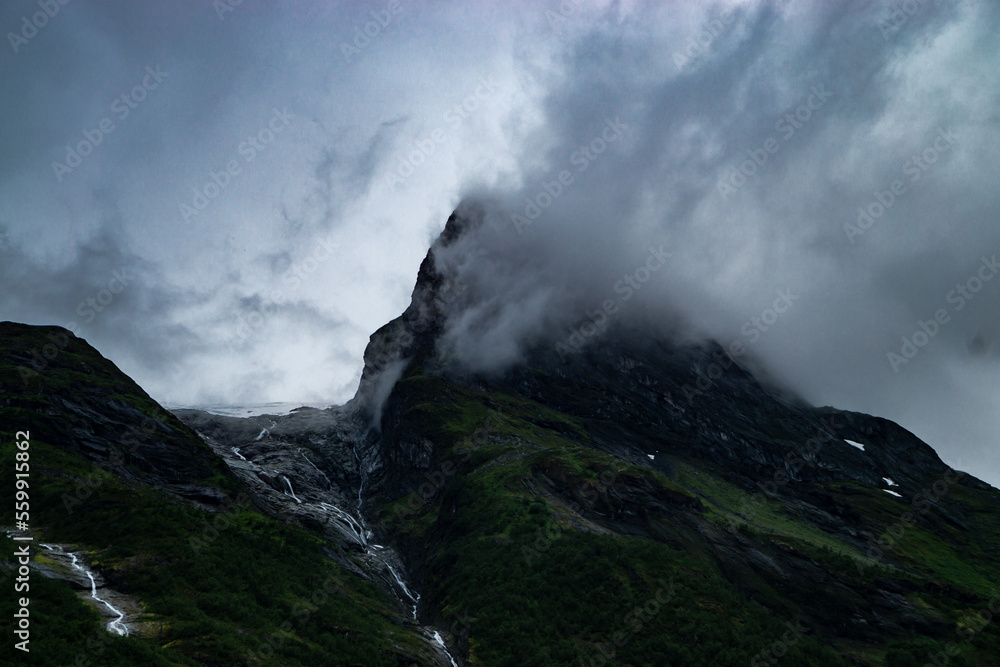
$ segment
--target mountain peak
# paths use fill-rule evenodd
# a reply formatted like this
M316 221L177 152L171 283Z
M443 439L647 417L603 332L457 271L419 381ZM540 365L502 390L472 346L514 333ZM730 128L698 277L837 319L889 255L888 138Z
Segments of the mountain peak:
M421 350L428 353L433 351L437 337L443 329L449 308L467 288L448 272L437 257L438 252L453 245L480 226L485 218L485 206L477 200L467 199L461 202L449 217L444 228L428 251L419 268L410 303L401 316L386 324L371 335L364 354L365 367L353 402L368 417L378 417L380 406L403 370L408 359Z

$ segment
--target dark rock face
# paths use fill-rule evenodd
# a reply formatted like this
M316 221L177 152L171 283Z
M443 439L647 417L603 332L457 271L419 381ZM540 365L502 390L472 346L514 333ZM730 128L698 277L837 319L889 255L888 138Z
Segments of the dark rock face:
M342 409L319 410L311 408L301 408L288 415L239 418L220 416L197 410L178 410L174 413L201 436L241 479L261 481L281 495L289 490L275 470L293 480L295 494L302 500L333 494L340 503L355 502L361 479L354 449L363 436L360 425L349 412Z
M502 378L475 378L448 372L435 359L435 346L454 298L451 278L440 270L434 256L481 222L482 209L474 203L465 203L449 218L446 227L422 263L409 307L401 316L373 334L365 354L365 368L354 404L365 417L373 419L383 435L376 459L386 464L385 474L398 483L402 472L427 469L433 445L405 420L406 400L391 390L411 363L460 383L486 386L516 394L584 421L596 447L632 462L648 464L647 456L658 451L682 451L733 470L748 488L781 473L796 482L848 479L883 488L885 476L905 488L932 482L948 469L931 448L897 425L879 418L833 410L819 410L762 385L752 374L728 357L719 344L681 345L632 337L612 326L597 342L566 358L547 348L534 350L525 366L508 371ZM863 452L847 444L844 439L873 444ZM720 372L707 377L709 367Z
M882 477L888 477L905 489L932 481L948 470L933 450L910 433L888 421L855 413L815 409L786 399L762 385L735 364L704 391L692 392L699 380L694 368L706 366L723 353L718 346L677 348L666 345L636 346L610 336L606 345L593 346L564 364L540 358L535 367L516 370L496 384L585 422L596 446L620 457L641 462L650 454L677 452L710 461L755 484L783 472L791 482L816 482L849 479L880 488L887 486ZM864 452L846 443L847 439L866 444ZM784 484L790 490L797 484Z
M123 477L175 490L179 494L212 503L219 501L217 484L198 484L217 476L229 477L228 469L192 431L173 415L161 407L112 363L70 332L59 327L37 327L5 322L0 324L0 366L4 371L0 386L0 406L50 417L33 437L73 452Z
M368 493L367 484L373 471L364 454L366 443L370 444L369 428L353 407L336 407L323 410L300 408L287 415L238 418L216 415L198 410L177 410L176 415L194 429L227 465L248 491L250 500L259 509L273 516L296 522L320 534L339 551L328 553L342 567L368 580L398 600L407 613L412 614L413 601L399 583L389 567L403 578L406 568L391 546L384 544L377 525L369 525L364 516L364 499ZM349 552L350 558L337 552Z
M390 322L372 334L364 355L365 364L358 391L352 402L367 418L379 421L381 406L388 397L393 385L410 361L415 358L425 359L433 353L436 340L444 326L447 314L465 289L438 266L437 253L453 244L464 233L482 223L482 208L474 202L464 202L449 218L443 231L428 252L419 269L410 304L400 317Z
M986 604L986 592L970 590L971 571L987 569L1000 579L996 511L1000 496L992 487L947 467L930 447L897 424L867 415L811 406L755 378L715 343L687 344L651 339L612 325L592 343L568 357L547 346L528 351L525 364L486 378L449 365L437 346L450 316L462 303L461 288L435 258L481 221L482 209L468 202L456 211L421 265L409 308L370 337L358 393L346 406L324 410L302 408L289 415L234 418L185 409L170 415L83 341L56 327L43 330L59 351L43 365L31 349L39 328L0 323L3 378L0 406L52 415L48 427L33 436L94 462L128 480L161 488L181 499L212 508L239 490L261 511L304 526L323 538L336 562L399 601L400 624L423 619L443 620L464 593L450 577L466 554L449 552L453 543L486 530L465 516L471 487L518 523L518 514L550 518L566 531L667 545L722 576L745 599L783 620L802 619L813 634L857 664L883 664L869 659L888 641L949 637L961 610ZM480 568L517 540L537 543L512 529L481 538L497 551L477 552ZM465 624L445 636L468 657L482 628ZM927 549L927 563L891 545L906 533ZM580 591L567 591L574 605L592 604ZM449 664L443 653L430 659L436 664Z
M931 447L895 423L872 416L813 406L759 381L715 343L693 345L643 339L612 325L596 342L565 358L549 348L531 350L526 363L497 377L478 377L445 366L436 355L436 344L447 318L445 289L451 284L435 263L435 248L451 243L476 222L477 208L468 205L456 211L422 265L411 303L402 316L374 334L367 349L359 404L378 396L378 410L365 410L379 430L370 454L379 472L370 489L391 499L414 492L441 467L439 435L411 417L427 396L417 394L401 379L432 375L448 385L483 394L513 396L564 416L582 427L583 434L542 415L529 419L535 426L679 481L678 468L699 469L752 498L733 505L702 488L668 491L632 474L601 481L582 477L568 466L537 466L520 484L531 496L545 499L562 521L584 531L651 538L684 550L709 553L734 585L790 617L804 618L815 633L840 646L843 641L878 643L918 635L943 638L952 630L939 611L911 603L913 595L938 595L937 584L907 560L876 546L888 527L909 511L916 528L934 532L955 549L978 530L968 520L978 511L959 498L974 490L985 505L998 501L997 490L945 465ZM797 545L755 530L757 504L777 503L778 513L856 559L857 572L834 569ZM406 552L415 571L425 571L434 552L447 546L447 537L420 542L407 537ZM871 568L887 568L888 575L876 580L863 576ZM522 455L509 454L487 465L511 464ZM956 543L940 526L967 534ZM934 493L943 484L962 493ZM712 513L729 515L724 523L708 517ZM440 512L455 511L445 500Z

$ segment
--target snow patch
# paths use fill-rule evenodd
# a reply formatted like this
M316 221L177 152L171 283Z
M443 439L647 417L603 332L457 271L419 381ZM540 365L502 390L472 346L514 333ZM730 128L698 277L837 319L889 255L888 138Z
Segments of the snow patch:
M893 480L887 477L882 477L883 480L890 486L899 486Z
M844 442L862 451L865 451L865 445L855 442L854 441L845 439Z
M654 456L656 455L651 454L647 454L647 455L650 460L654 460Z
M898 493L894 491L887 489L881 489L885 492L899 498L902 498L901 494Z

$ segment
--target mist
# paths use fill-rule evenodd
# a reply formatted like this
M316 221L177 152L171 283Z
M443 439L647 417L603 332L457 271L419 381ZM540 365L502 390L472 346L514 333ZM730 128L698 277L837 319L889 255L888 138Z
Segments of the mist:
M998 6L989 2L698 3L589 2L535 3L297 3L293 9L247 0L220 14L210 3L69 3L28 39L20 34L38 5L13 1L0 9L0 24L13 34L0 60L4 150L0 155L0 319L72 327L161 401L172 405L280 401L344 403L357 389L367 336L406 308L420 262L460 201L480 202L484 223L439 257L469 289L466 308L453 314L445 343L472 367L487 372L508 367L539 342L564 355L604 320L682 341L709 339L746 348L744 359L808 401L885 416L918 433L950 464L1000 483L998 361L998 224Z

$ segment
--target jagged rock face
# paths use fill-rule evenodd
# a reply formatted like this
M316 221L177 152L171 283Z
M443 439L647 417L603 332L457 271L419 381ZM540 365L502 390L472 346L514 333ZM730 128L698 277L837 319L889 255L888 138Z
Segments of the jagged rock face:
M430 249L421 264L409 305L401 316L373 333L364 354L364 367L358 390L352 402L366 417L378 424L381 416L381 408L396 381L409 361L418 356L426 358L433 353L437 338L441 332L448 314L464 289L438 265L437 253L451 245L465 233L482 223L483 208L474 202L463 202L449 218L444 229Z
M385 475L397 486L405 480L416 481L429 465L434 444L410 427L405 417L406 401L392 391L411 363L418 365L423 373L441 374L457 382L510 391L585 420L595 446L628 460L648 463L646 456L660 450L682 450L732 469L749 487L782 470L794 481L850 479L885 487L884 476L902 484L921 484L947 469L930 447L894 424L868 416L818 410L763 385L716 343L684 344L648 340L641 332L627 332L614 325L576 354L557 354L553 346L529 351L527 363L498 377L476 379L453 367L446 369L436 356L438 340L449 316L459 304L450 278L438 265L436 254L482 223L483 209L477 203L465 202L451 215L442 233L423 260L410 304L404 313L371 336L356 405L383 433L375 460L386 465ZM844 439L877 443L864 452L845 444Z
M368 478L379 463L371 450L370 426L353 406L320 410L302 408L287 416L233 419L193 410L178 411L184 422L154 402L134 382L82 340L60 328L1 323L0 340L0 453L9 471L15 467L14 438L30 442L30 519L17 528L51 551L28 553L37 578L31 581L32 602L50 611L33 618L32 628L56 645L42 660L55 665L67 655L87 655L103 664L137 664L136 652L123 655L84 636L90 626L101 628L65 603L68 586L82 583L64 571L77 557L92 570L98 597L87 599L110 612L112 624L96 634L125 632L151 641L134 648L159 661L210 664L282 664L302 660L303 645L326 657L346 654L343 637L351 637L352 665L378 654L379 664L450 665L447 649L437 641L436 629L417 622L416 595L407 590L405 565L391 546L382 544L359 510ZM16 576L18 565L0 561L0 580ZM15 484L3 491L6 505L15 506ZM276 658L262 661L254 655L263 648Z
M295 494L302 499L332 496L338 503L353 502L362 483L354 448L363 437L350 413L342 409L319 410L311 408L301 408L288 415L239 418L216 415L198 410L178 410L174 413L185 423L191 427L248 483L263 483L282 496L288 490L280 475L288 476L293 481Z
M138 487L165 489L207 513L228 514L208 505L243 492L257 509L322 536L322 554L397 600L397 625L423 635L423 664L450 664L426 628L416 628L409 585L422 592L421 623L432 621L471 664L568 664L593 653L613 628L591 624L590 615L617 623L648 600L650 578L677 575L692 592L687 609L671 624L628 639L641 646L630 664L744 664L760 648L743 645L747 628L761 615L775 622L756 627L753 640L769 640L775 625L804 619L817 662L796 664L914 665L930 653L921 636L945 643L953 634L952 623L987 605L1000 578L995 489L944 465L931 448L895 423L865 415L811 406L759 381L713 343L679 345L613 326L569 356L542 345L527 351L525 363L486 378L445 362L438 344L450 318L463 306L460 289L435 258L481 221L483 210L466 203L455 212L422 264L410 305L402 315L371 336L357 397L342 408L300 409L287 416L234 419L186 409L170 416L87 344L58 328L45 329L56 353L43 363L30 350L40 340L39 328L0 324L0 407L9 415L34 413L33 437L108 469ZM976 640L1000 648L1000 633L983 631ZM581 575L591 556L603 558L602 570ZM883 660L887 641L904 643L891 661ZM512 645L540 625L551 634ZM992 664L988 647L971 664ZM702 650L696 660L680 658L688 648ZM505 596L528 602L512 609ZM143 438L128 438L140 423ZM702 628L687 617L701 613ZM585 609L573 622L563 617Z
M767 387L731 360L721 361L725 354L717 344L679 347L666 343L632 343L620 332L610 332L606 340L562 361L553 353L538 352L528 366L514 370L495 384L584 421L597 446L624 459L641 462L657 452L676 452L709 460L755 483L782 469L796 482L848 479L883 488L885 476L904 486L921 484L939 477L947 468L933 450L913 435L891 422L861 414L816 409ZM720 370L706 387L704 374L696 371L713 366ZM847 439L868 444L864 452L846 443Z
M911 640L915 634L946 638L950 630L944 616L914 599L971 595L969 605L986 601L950 583L941 588L908 559L875 545L908 509L918 530L934 533L954 550L968 536L951 543L953 533L982 531L977 503L998 497L992 488L945 465L932 448L898 425L876 417L810 405L758 380L714 343L680 344L611 326L583 349L566 356L547 346L527 351L527 362L496 376L482 377L443 363L436 344L455 304L437 291L450 285L437 267L433 247L421 267L412 302L404 314L371 337L360 397L378 396L378 409L367 413L379 426L374 455L379 462L379 483L371 490L392 501L432 486L413 512L434 507L436 526L415 538L404 518L397 538L416 573L433 569L434 556L461 537L452 524L464 509L450 490L450 480L477 476L489 468L519 469L520 461L535 460L544 447L502 430L486 435L503 454L487 462L459 458L458 473L440 474L455 456L454 432L479 415L514 401L523 412L516 417L549 436L609 454L621 464L652 471L686 488L666 489L640 474L616 473L608 479L580 471L577 464L542 459L503 488L529 499L542 499L557 523L585 533L649 538L682 551L709 554L730 583L752 599L766 600L775 614L805 618L815 633L845 651L843 640L883 645L889 639ZM767 531L781 530L782 521L790 521L820 548L849 554L858 565L839 570L806 549L754 532L759 524ZM466 206L453 214L435 248L453 244L476 219L476 208ZM425 418L434 403L457 405L453 393L462 393L467 416L453 417L447 429ZM711 478L725 493L689 481L692 474ZM760 523L756 502L778 515ZM430 593L449 600L458 592L446 587ZM865 575L873 567L885 567L885 575L876 579ZM957 492L935 493L941 483ZM981 494L969 505L965 493Z

